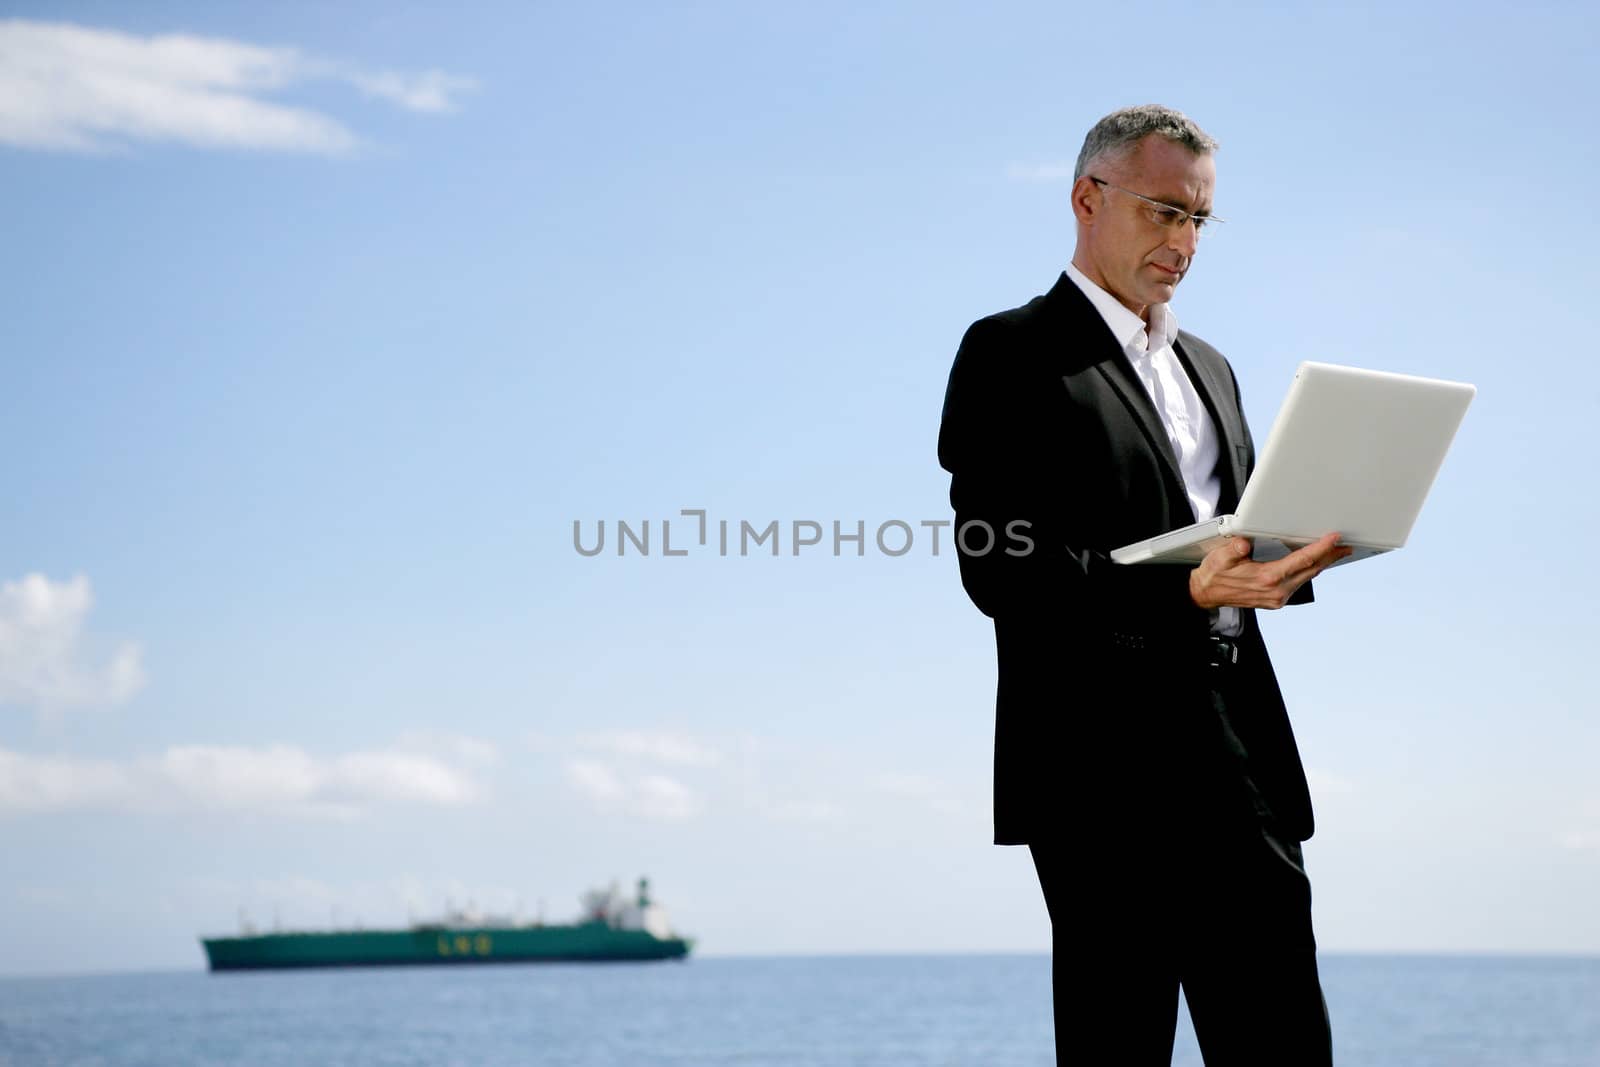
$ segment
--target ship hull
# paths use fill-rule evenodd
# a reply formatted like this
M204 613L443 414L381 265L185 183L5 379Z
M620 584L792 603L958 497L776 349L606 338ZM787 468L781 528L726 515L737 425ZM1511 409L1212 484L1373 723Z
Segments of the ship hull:
M686 958L692 945L684 938L661 938L642 930L617 930L601 922L568 926L498 927L287 933L202 939L211 971L267 970L305 968L479 964L521 962L631 962Z

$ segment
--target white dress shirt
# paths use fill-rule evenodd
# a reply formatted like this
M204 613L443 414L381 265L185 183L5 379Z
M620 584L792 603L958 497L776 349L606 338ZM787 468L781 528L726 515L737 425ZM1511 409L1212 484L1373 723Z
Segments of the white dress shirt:
M1098 310L1151 399L1178 460L1179 470L1197 522L1214 518L1221 491L1221 480L1217 468L1221 445L1220 436L1200 396L1172 348L1178 329L1175 316L1166 302L1147 307L1148 324L1069 262L1065 272ZM1232 637L1243 630L1238 608L1227 607L1212 611L1212 632Z

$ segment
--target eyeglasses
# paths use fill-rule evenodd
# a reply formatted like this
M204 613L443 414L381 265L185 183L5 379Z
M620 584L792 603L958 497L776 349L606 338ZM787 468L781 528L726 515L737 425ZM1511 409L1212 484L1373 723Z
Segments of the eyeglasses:
M1090 175L1089 180L1099 186L1108 187L1132 196L1147 205L1147 213L1153 222L1169 230L1180 230L1186 222L1193 221L1197 239L1202 233L1213 234L1217 232L1211 224L1226 221L1210 214L1195 214L1145 196Z

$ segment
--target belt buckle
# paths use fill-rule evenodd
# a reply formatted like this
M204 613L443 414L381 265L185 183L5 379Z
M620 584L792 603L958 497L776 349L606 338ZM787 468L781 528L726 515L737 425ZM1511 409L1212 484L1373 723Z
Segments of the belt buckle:
M1209 637L1210 651L1209 661L1211 666L1215 667L1230 666L1236 665L1238 661L1238 647L1236 643L1226 638L1215 636Z

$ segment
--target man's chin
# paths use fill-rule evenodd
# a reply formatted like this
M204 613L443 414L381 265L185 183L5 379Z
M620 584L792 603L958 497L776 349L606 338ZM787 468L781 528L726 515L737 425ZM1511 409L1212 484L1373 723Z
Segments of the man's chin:
M1145 304L1169 303L1175 294L1177 282L1172 282L1156 282L1150 285L1146 292Z
M1147 274L1148 283L1153 290L1160 290L1170 296L1182 279L1184 274L1165 271L1153 266Z

